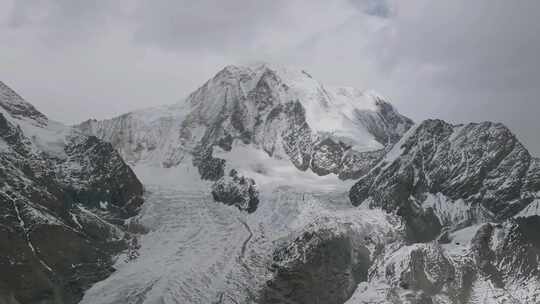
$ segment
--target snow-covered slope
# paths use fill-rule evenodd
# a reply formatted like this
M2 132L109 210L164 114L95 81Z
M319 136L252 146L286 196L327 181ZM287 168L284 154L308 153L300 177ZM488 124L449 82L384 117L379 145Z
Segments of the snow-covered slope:
M118 224L125 218L135 215L142 202L142 185L111 145L96 138L85 136L73 128L51 121L0 81L0 303L75 303L79 301L83 292L93 283L106 277L111 271L112 256L126 246L124 238L128 236Z
M229 152L234 142L241 142L262 150L272 157L290 159L293 165L302 170L310 169L319 175L336 174L344 178L356 177L366 170L367 164L356 161L361 158L372 160L383 155L378 151L390 146L412 125L412 121L398 113L391 105L375 94L350 88L325 87L304 71L274 67L266 64L245 67L228 66L178 104L133 112L105 121L88 120L77 127L85 132L110 142L129 163L148 163L165 167L176 166L186 159L194 162L205 179L217 179L223 175L222 162L214 161L213 150L216 146Z
M290 248L298 244L295 240L304 235L327 230L325 242L339 243L350 234L357 240L361 240L365 253L375 255L376 248L398 237L399 220L379 210L358 209L350 205L345 194L351 183L341 183L335 178L333 189L317 190L317 184L291 187L268 184L260 186L260 205L255 212L249 213L215 202L206 188L194 189L194 182L188 185L165 185L149 173L142 180L147 189L144 206L140 214L131 221L147 228L148 232L141 235L135 252L126 252L126 256L120 257L115 267L117 271L108 278L92 287L86 294L82 302L95 304L124 303L273 303L271 299L280 299L280 291L265 288L270 285L279 288L287 285L287 278L277 276L278 269L303 269L294 261L304 259ZM336 265L332 272L336 277L350 273L351 266L345 261L340 265ZM348 298L353 292L358 281L351 279L348 286L341 291L341 286L335 289L343 293L342 299ZM174 172L180 180L184 174L191 174L186 166L177 168L159 169L163 172ZM287 262L274 256L279 248L287 248ZM307 285L303 291L315 293L318 287ZM322 273L326 271L330 275L330 267L319 264ZM326 282L332 282L332 277L327 277ZM326 296L330 295L330 289L326 289ZM312 242L310 246L319 246ZM129 259L130 255L137 258Z

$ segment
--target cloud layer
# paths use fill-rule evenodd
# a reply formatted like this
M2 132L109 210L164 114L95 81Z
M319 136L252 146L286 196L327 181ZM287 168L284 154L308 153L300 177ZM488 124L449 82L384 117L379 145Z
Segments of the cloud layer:
M270 61L304 68L323 82L374 89L386 96L405 114L417 120L438 117L455 122L491 120L504 122L512 128L534 154L540 155L539 119L540 109L540 35L540 2L531 0L517 1L491 0L468 1L392 0L295 0L257 1L241 0L219 1L176 1L170 0L142 1L0 0L0 36L2 79L54 119L72 123L91 117L105 118L138 108L177 102L225 65L259 61Z

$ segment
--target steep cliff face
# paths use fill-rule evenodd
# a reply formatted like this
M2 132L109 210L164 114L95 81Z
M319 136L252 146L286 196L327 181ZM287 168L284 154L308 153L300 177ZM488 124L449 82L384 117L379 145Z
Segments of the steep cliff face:
M428 120L412 128L376 166L351 188L350 197L353 204L371 208L381 208L403 219L405 226L405 244L387 248L373 268L374 276L357 293L350 303L373 303L379 301L418 303L534 303L540 300L540 279L538 269L539 250L538 239L532 231L540 229L538 169L538 160L531 156L511 132L503 125L489 122L455 126L439 120ZM381 294L383 288L387 293Z
M399 222L393 222L377 211L364 211L352 212L349 216L354 217L360 214L361 218L351 219L339 213L328 218L322 217L317 217L298 230L293 232L290 237L273 251L271 269L274 275L261 292L259 303L279 303L289 301L295 303L344 303L353 295L359 283L367 281L373 261L382 247L396 239L400 231L391 225Z
M306 72L274 67L263 64L249 67L228 66L180 103L172 106L129 113L113 119L102 121L88 120L77 127L85 133L95 135L113 144L129 163L156 163L166 167L177 166L186 158L191 159L206 179L216 180L223 175L222 162L213 156L213 150L218 147L229 152L235 142L250 145L263 150L272 157L289 159L299 170L311 170L319 175L336 174L345 179L363 174L382 153L372 152L390 147L406 131L412 126L412 121L398 113L391 105L375 94L350 88L327 88L315 80ZM357 155L368 152L371 157L362 159L357 166Z
M112 270L112 256L126 246L125 240L127 236L121 228L124 219L135 214L142 203L143 186L111 145L96 138L83 135L73 129L51 121L4 84L0 83L0 232L0 301L12 300L21 303L76 303L82 296L82 292L94 283L107 277Z
M417 126L406 135L371 172L360 179L350 192L351 201L356 205L365 203L373 207L377 206L389 211L395 211L402 215L409 221L411 229L419 233L418 238L432 239L439 233L442 226L456 227L489 220L504 220L518 213L535 200L540 187L538 180L538 163L527 151L509 130L501 124L485 123L454 126L439 120L428 120ZM421 231L424 227L430 227L428 231Z

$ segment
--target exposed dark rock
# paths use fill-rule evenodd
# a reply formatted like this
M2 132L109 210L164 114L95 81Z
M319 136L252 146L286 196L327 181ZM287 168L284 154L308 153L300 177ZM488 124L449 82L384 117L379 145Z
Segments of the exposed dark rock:
M50 127L48 120L32 106L3 88L0 82L0 104L8 114L0 114L0 190L0 303L78 303L84 292L94 283L107 277L113 270L111 257L126 248L121 225L124 219L136 214L142 202L143 187L134 174L110 144L96 138L83 136L65 126L66 135L58 135L62 146L54 147L57 151L52 153L33 141L41 139L27 136L18 125L24 123L29 124L39 132Z
M540 216L530 216L532 217L521 218L514 220L507 224L508 231L501 245L495 249L495 259L493 263L499 266L501 274L508 281L518 278L522 280L540 280L540 236L538 232L540 229Z
M257 188L254 180L240 175L234 169L230 171L229 176L222 177L212 185L212 195L215 201L221 202L228 205L235 205L238 209L251 213L256 211L259 201Z
M319 229L312 231L305 231L289 243L279 248L274 252L272 265L275 276L262 291L259 303L316 303L340 304L349 299L359 283L367 280L368 270L371 265L369 249L362 245L362 241L354 232L340 233L332 229Z
M319 143L314 146L313 149L311 165L311 170L315 173L319 175L327 175L331 173L339 174L340 170L342 167L342 160L344 152L344 148L337 142L336 142L330 138L326 138Z
M454 126L439 120L427 120L414 129L411 134L397 143L395 148L389 153L393 157L382 162L359 180L350 191L351 202L356 206L369 198L372 207L381 207L390 212L396 211L403 215L408 224L420 221L418 226L437 226L435 214L421 206L427 194L441 193L451 201L463 199L469 206L474 221L474 210L486 210L494 215L494 219L505 219L517 213L533 201L534 193L540 189L536 178L538 174L536 162L508 129L502 125L488 122L461 126ZM433 233L432 237L426 239L422 237L418 240L429 240L437 234ZM462 221L470 221L471 218L461 218Z
M489 278L496 288L504 288L504 284L502 275L494 264L495 264L496 254L491 248L490 243L491 245L493 230L493 226L488 223L479 228L471 243L471 249L473 252L476 264L481 274Z
M366 112L361 117L364 121L366 126L372 135L373 134L378 141L386 146L390 146L395 143L400 139L404 132L408 130L414 124L412 120L399 114L391 104L378 97L374 97L377 99L376 104L378 108L377 112Z
M305 120L305 110L299 101L286 103L283 112L285 116L285 128L282 132L281 136L283 140L283 148L290 158L293 164L299 169L304 171L308 169L310 164L312 148L312 132L310 127Z
M230 134L226 134L226 135L217 140L217 146L224 150L225 151L231 151L234 139Z
M137 213L142 203L143 186L129 166L126 165L110 143L103 142L95 137L91 136L80 139L74 139L66 146L65 151L69 157L69 161L60 165L61 171L59 175L64 183L64 187L70 191L75 201L94 208L100 208L99 202L107 202L107 208L115 217L124 218L133 216ZM75 166L80 163L93 164L90 166ZM74 182L79 187L71 187Z
M397 215L401 216L404 220L406 225L406 239L411 242L428 242L437 238L440 234L443 227L439 220L432 209L424 210L412 204L413 205L404 205L397 210Z
M342 162L342 168L339 174L339 178L343 180L350 179L357 179L368 173L370 169L374 167L382 158L385 154L386 151L382 149L374 151L358 152L351 149L345 152Z
M193 162L193 166L197 167L200 175L203 180L217 181L224 176L225 160L218 158L212 156L213 152L212 148L196 153Z

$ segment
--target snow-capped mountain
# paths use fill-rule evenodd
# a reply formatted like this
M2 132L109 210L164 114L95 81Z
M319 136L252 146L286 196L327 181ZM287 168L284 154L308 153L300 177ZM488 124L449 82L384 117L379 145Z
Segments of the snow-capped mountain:
M121 226L123 220L136 214L142 203L143 187L134 174L111 145L96 138L86 136L74 129L50 120L0 81L0 289L0 303L76 303L81 299L83 291L94 283L107 277L111 273L112 257L127 247L129 238Z
M56 217L72 228L88 229L81 216L88 213L114 224L116 217L129 218L129 246L113 250L117 257L103 264L115 269L99 276L100 281L85 292L81 304L139 303L229 303L421 304L540 303L540 159L533 158L505 126L491 122L454 125L436 119L416 124L396 111L392 105L373 92L324 86L305 71L260 64L226 67L180 103L128 113L105 121L88 120L72 129L53 123L27 103L0 99L8 124L5 130L19 129L27 144L51 165L33 172L54 172L54 183L84 190L94 179L81 178L91 168L99 168L91 195L74 198L75 204ZM0 154L13 163L17 152L19 164L33 163L34 156L28 156L15 144ZM139 213L141 186L119 158L120 154L145 186L144 202ZM99 196L128 186L129 190L121 199ZM29 235L27 220L10 223L11 227L20 223L22 236ZM104 249L111 245L107 235L99 231ZM89 141L109 152L95 154ZM20 242L27 247L36 246L28 236ZM99 179L104 171L114 176L113 181ZM22 304L30 300L7 293ZM95 275L82 288L99 279ZM63 301L73 304L75 297Z
M214 156L214 149L230 151L235 141L262 150L272 157L289 160L300 170L311 170L319 175L336 174L345 179L363 175L370 163L382 156L382 151L398 140L412 125L412 121L398 113L391 105L375 94L351 88L325 87L306 72L261 64L247 67L228 66L178 104L170 106L133 112L105 121L89 120L77 126L84 132L111 142L128 162L159 164L165 167L173 167L186 160L191 160L198 169L204 179L216 180L224 175L224 162Z
M227 67L180 103L166 107L137 111L104 121L89 120L76 127L112 143L128 161L150 189L144 209L136 220L151 231L140 237L139 257L127 264L117 265L118 271L88 291L83 303L302 303L474 303L536 303L540 301L539 267L540 245L534 231L540 228L538 194L540 190L539 160L531 156L510 131L501 124L487 123L454 126L439 120L429 120L416 125L376 94L349 88L333 88L322 85L307 73L263 64L249 67ZM199 179L217 181L212 185Z

